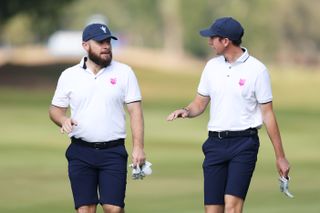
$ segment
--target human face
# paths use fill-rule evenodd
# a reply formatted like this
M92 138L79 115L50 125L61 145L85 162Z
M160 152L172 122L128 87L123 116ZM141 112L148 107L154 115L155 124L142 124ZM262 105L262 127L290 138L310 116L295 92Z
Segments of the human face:
M99 66L101 67L105 67L109 66L112 60L112 48L111 44L110 39L106 39L101 41L96 41L92 40L88 41L88 45L86 49L87 50L89 59Z
M217 55L223 55L225 52L227 47L228 47L230 40L227 38L223 38L215 36L211 36L213 37L209 37L209 41L208 42L209 46L213 48L215 51Z

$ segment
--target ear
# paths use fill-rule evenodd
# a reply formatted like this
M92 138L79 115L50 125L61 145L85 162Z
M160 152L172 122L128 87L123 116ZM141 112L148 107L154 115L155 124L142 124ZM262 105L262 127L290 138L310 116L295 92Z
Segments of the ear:
M82 45L86 52L90 51L89 50L89 42L82 42Z
M230 45L231 44L231 40L227 39L229 38L225 38L224 37L223 42L224 47L226 47Z

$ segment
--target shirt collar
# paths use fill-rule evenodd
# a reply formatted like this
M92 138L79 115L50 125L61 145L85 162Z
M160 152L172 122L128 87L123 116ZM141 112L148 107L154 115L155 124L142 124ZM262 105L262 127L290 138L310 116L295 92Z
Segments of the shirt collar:
M241 47L242 51L243 49L243 54L233 63L231 64L238 64L243 63L249 58L249 54L246 48L245 47ZM227 64L228 62L225 57L224 60Z
M246 48L242 47L240 48L243 50L243 54L236 60L236 63L243 63L249 58L249 54Z
M83 57L80 62L79 65L81 68L86 69L87 69L86 60L87 62L87 57Z
M84 56L81 60L79 64L79 66L87 72L92 73L88 68L87 70L87 66L86 63L88 59L87 56ZM113 60L112 60L109 66L106 67L100 70L96 75L97 76L99 75L108 69L109 69L109 68L113 62Z

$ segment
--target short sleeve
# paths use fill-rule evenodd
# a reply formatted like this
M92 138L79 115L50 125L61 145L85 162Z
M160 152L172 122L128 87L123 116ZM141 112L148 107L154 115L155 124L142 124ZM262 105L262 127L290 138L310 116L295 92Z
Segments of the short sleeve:
M127 76L127 81L125 93L125 102L126 104L138 101L142 101L140 100L142 99L140 90L137 79L132 69L130 67Z
M52 100L51 104L55 106L62 107L68 107L70 102L70 100L68 96L68 94L66 90L66 85L65 80L66 82L66 76L62 73L59 78L55 92L55 93Z
M198 87L198 91L197 91L200 95L205 96L209 96L209 91L208 78L207 73L208 73L207 69L208 65L206 65L206 67L204 69L202 73Z
M257 77L256 83L255 86L255 93L258 103L262 104L265 103L272 101L272 93L270 77L267 69L264 69Z

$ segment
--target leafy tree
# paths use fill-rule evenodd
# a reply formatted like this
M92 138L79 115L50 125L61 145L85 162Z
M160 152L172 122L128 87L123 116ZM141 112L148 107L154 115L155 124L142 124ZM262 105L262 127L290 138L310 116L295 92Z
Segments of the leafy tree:
M94 14L102 14L108 18L111 29L130 45L158 48L179 52L184 51L203 58L213 51L208 47L207 40L199 37L199 30L208 27L214 19L223 16L232 16L239 20L245 28L245 35L243 39L243 44L255 56L271 60L303 60L320 61L320 30L316 27L320 20L318 13L320 5L320 0L310 0L306 1L294 0L201 0L95 0L1 0L0 13L0 27L4 30L1 36L12 40L11 34L23 34L25 38L17 38L16 43L22 44L31 40L38 42L46 40L47 36L57 29L65 29L82 30L89 17ZM29 33L21 28L30 29ZM4 28L4 24L11 25Z
M62 8L69 3L74 0L40 0L42 1L34 0L1 0L0 15L0 24L2 25L6 23L9 19L19 14L25 14L29 16L33 24L31 26L34 31L37 32L37 40L42 41L61 24L61 16Z

